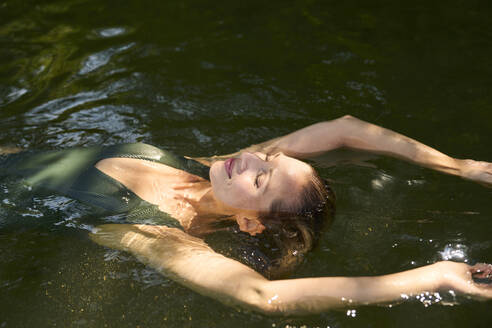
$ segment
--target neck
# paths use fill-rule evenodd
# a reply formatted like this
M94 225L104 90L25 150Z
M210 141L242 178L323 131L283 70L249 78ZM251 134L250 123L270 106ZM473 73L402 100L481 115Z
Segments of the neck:
M198 183L180 191L184 201L194 209L191 214L177 219L186 231L192 234L198 235L210 232L210 224L220 220L229 219L234 213L233 211L216 199L210 184Z

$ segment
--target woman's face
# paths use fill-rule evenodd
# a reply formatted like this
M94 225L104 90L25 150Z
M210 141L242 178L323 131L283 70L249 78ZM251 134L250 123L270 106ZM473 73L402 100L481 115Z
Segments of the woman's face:
M210 169L210 179L215 197L223 203L231 207L238 209L252 210L262 212L268 212L273 201L280 198L288 202L295 202L304 185L308 182L312 169L308 164L280 153L268 156L262 153L252 153L244 152L239 156L223 161L214 162Z

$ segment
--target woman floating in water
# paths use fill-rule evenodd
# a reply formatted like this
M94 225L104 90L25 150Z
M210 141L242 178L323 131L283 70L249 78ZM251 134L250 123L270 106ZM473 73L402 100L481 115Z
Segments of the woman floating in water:
M334 277L267 280L283 276L299 263L303 255L313 247L323 225L334 212L334 196L331 190L309 165L299 160L341 147L363 150L396 157L426 167L492 186L492 163L455 159L407 137L349 116L345 116L336 120L315 124L285 136L251 147L240 153L208 159L192 159L179 157L151 146L140 144L121 145L103 148L84 148L36 154L23 153L6 156L2 164L5 173L22 175L34 187L48 188L114 213L127 213L130 222L157 212L164 213L178 222L181 229L162 225L124 224L109 224L96 227L90 237L101 245L130 252L146 263L193 290L218 299L228 304L234 304L266 313L315 313L339 307L395 302L425 292L451 291L477 299L492 299L491 265L481 264L473 265L445 261L394 274L372 277ZM270 234L280 250L271 259L257 252L259 265L252 264L255 269L216 252L200 238L214 230L218 223L235 222L243 233L257 237Z

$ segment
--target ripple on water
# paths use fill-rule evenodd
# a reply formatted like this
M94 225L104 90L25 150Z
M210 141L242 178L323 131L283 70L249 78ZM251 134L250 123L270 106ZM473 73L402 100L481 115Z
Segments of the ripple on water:
M443 260L453 260L463 262L468 262L467 255L468 251L468 247L466 245L460 244L447 244L442 251L439 252Z
M132 48L136 44L133 42L131 43L117 47L113 47L94 54L89 55L89 56L83 63L81 68L78 73L80 75L85 75L94 71L105 65L110 61L111 57L117 54Z
M0 92L0 106L4 106L9 104L17 100L23 96L25 94L29 92L29 90L25 88L19 88L14 86L6 87L2 87L0 84L0 90L4 90Z
M63 97L51 100L32 109L25 114L27 124L32 125L36 125L41 123L45 123L59 119L62 114L73 108L90 103L106 99L113 95L130 90L136 85L135 76L134 77L115 81L102 90L80 92L76 94Z
M197 129L195 127L192 131L194 135L200 144L205 144L209 143L212 139L212 138L204 134Z
M96 30L95 33L98 36L102 38L109 38L118 36L123 35L127 33L127 29L123 27L113 27L109 28L105 28Z
M64 121L67 126L76 129L83 129L89 126L92 129L100 129L108 132L111 134L117 134L128 130L137 127L138 123L132 116L134 109L130 106L122 106L104 105L78 111L71 114L69 118Z
M171 283L170 280L159 273L155 270L147 267L139 266L138 268L134 268L123 272L115 270L108 272L108 278L116 280L130 280L143 284L142 289L146 289L150 287L157 286L168 285ZM104 255L104 262L112 262L123 263L128 262L130 263L138 261L134 257L124 252L117 250L107 249Z
M391 184L394 180L394 179L391 175L378 171L378 176L371 181L372 188L375 190L383 190L387 185Z
M124 106L103 105L91 108L83 109L73 112L63 121L55 125L51 125L46 129L47 134L51 136L50 144L54 146L64 145L62 147L77 146L84 144L90 143L98 144L103 143L107 144L123 142L136 142L147 136L145 130L145 125L138 122L136 111L132 106Z
M108 97L107 93L103 91L90 91L86 92L83 92L52 100L36 107L25 114L27 124L37 124L50 121L57 119L66 111L72 108L91 102L104 99Z

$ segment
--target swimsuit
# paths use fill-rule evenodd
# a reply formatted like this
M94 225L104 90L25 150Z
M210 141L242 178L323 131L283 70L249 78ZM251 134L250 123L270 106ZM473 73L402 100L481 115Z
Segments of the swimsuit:
M101 147L77 148L64 150L41 152L27 152L5 155L0 158L0 174L22 176L33 189L48 189L69 197L89 204L107 214L127 213L127 220L131 222L137 222L139 218L159 213L170 218L170 216L160 211L157 206L143 200L121 183L97 169L94 165L102 159L111 158L132 158L146 160L163 164L209 180L209 168L193 160L178 156L169 151L164 151L153 146L141 143L135 143Z
M160 224L181 228L178 222L168 214L160 211L158 207L143 200L118 181L97 169L94 165L101 160L108 158L132 158L146 160L163 164L209 180L209 167L197 162L147 144L135 143L101 147L77 148L45 152L29 151L14 154L0 155L0 175L7 176L22 176L35 192L47 189L91 205L103 215L107 215L124 213L126 222ZM263 274L268 276L268 269L271 263L270 259L257 249L258 238L244 233L240 233L235 226L235 233L230 233L230 229L219 232L209 240L210 235L206 235L206 242L216 251L226 256L234 258Z

